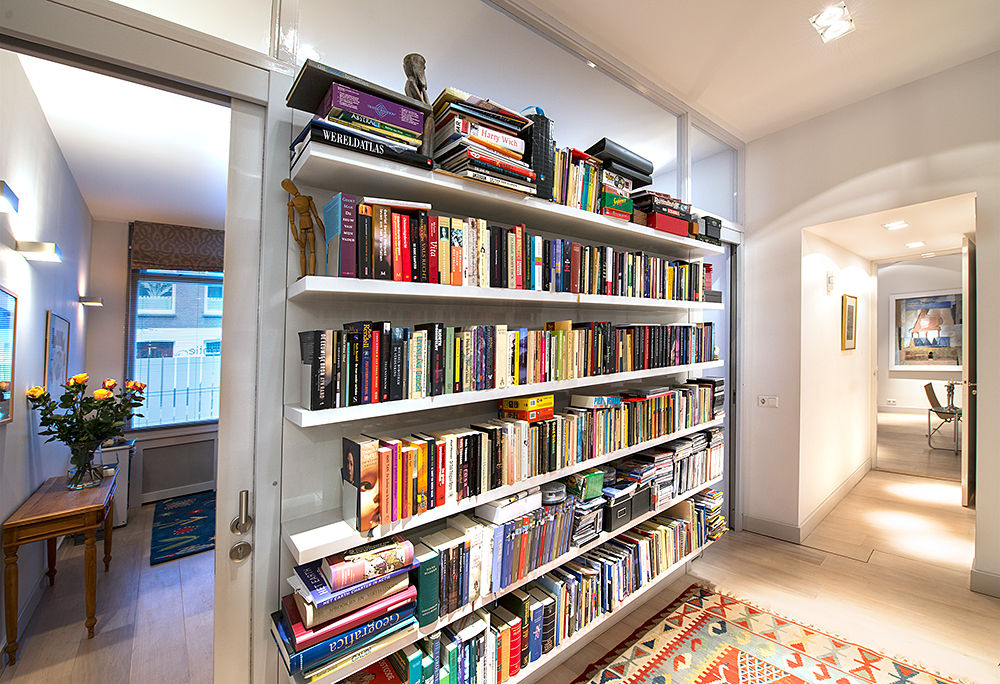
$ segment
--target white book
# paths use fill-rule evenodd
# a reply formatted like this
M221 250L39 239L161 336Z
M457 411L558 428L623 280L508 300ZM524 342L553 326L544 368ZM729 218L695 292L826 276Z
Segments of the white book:
M517 420L516 423L519 429L518 451L519 453L518 465L516 473L518 480L524 479L529 471L530 465L530 426L528 422L523 420Z
M478 239L479 241L478 219L474 218L466 218L464 224L463 282L465 285L474 287L478 285L479 277L478 273L479 249Z
M509 363L507 359L509 352L509 346L507 340L507 325L501 324L496 325L495 336L496 334L495 346L495 370L496 386L501 389L508 387L509 377L508 369Z
M409 210L431 210L432 206L431 203L404 200L400 200L371 197L366 196L358 199L358 203L386 206L396 209Z
M499 502L492 502L478 506L475 510L475 516L494 524L502 524L524 515L542 506L541 491L537 490L516 501L507 503ZM499 503L503 505L495 506Z
M445 443L446 465L445 479L446 497L446 503L451 503L457 500L457 439L454 431L447 430L443 431L433 431L426 433L437 439L442 439Z
M490 244L488 227L486 219L478 219L479 262L479 272L478 283L480 287L490 287L490 276L490 261L489 248Z
M489 590L484 590L484 576L488 585L490 575L485 572L484 568L489 567L491 573L492 565L486 565L483 560L484 556L484 550L492 547L492 535L488 541L483 538L484 527L474 522L463 514L458 514L446 520L448 526L459 531L470 539L470 574L469 597L470 602L474 602L481 596L487 595Z

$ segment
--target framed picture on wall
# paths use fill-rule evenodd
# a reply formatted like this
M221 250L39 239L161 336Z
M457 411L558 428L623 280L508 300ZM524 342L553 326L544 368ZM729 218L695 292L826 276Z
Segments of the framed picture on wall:
M890 349L889 370L894 371L962 371L962 290L945 290L941 291L889 295Z
M0 286L0 425L12 421L14 401L11 396L14 389L14 358L16 335L16 318L17 300L15 294Z
M857 312L857 297L846 294L842 296L842 350L854 350L856 346Z
M68 364L70 325L69 321L55 314L50 309L47 313L46 323L45 374L46 387L50 394L57 394L54 388L64 384L69 376Z

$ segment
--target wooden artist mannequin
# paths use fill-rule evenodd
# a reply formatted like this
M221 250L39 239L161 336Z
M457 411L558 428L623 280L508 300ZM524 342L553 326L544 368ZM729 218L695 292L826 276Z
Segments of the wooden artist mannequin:
M288 214L289 224L293 237L300 249L300 277L307 275L315 275L316 269L316 241L314 233L313 216L319 229L321 237L325 241L325 228L312 197L301 194L291 179L286 178L280 184L292 197L288 202ZM299 214L298 230L296 230L295 213ZM308 251L308 271L307 269L306 252Z

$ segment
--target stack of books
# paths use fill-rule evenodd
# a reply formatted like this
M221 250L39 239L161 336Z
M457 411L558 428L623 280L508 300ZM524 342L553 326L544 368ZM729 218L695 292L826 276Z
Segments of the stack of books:
M650 190L633 191L633 222L676 235L684 237L688 236L691 230L691 225L695 220L691 213L691 205L671 197L669 194Z
M423 154L425 113L430 109L425 104L379 85L307 59L286 99L289 106L309 112L314 116L291 144L292 165L311 140L427 169L432 166L431 158Z
M715 357L715 332L713 323L613 325L609 322L575 322L566 320L548 322L542 330L494 325L446 326L438 321L409 327L395 327L388 321L360 321L344 324L343 330L317 330L300 332L302 407L314 410L490 389L713 361ZM711 387L691 386L702 405L711 406Z
M387 647L413 634L418 625L414 614L417 602L417 589L410 581L409 574L416 566L412 543L400 537L392 537L294 568L294 574L288 579L294 591L282 598L282 609L272 614L271 632L289 674L329 674L378 648Z
M723 509L724 500L721 492L710 488L696 494L693 498L693 503L698 519L698 546L702 545L710 541L718 540L727 530L727 525Z
M632 460L642 463L648 464L654 467L654 473L651 494L653 507L660 507L673 497L673 476L674 472L673 453L671 449L660 447L652 447L636 454Z
M603 169L601 174L602 180L600 210L603 215L628 221L632 218L633 202L630 196L633 188L632 181L607 169Z
M491 101L451 88L447 88L438 95L432 106L434 121L434 158L438 168L466 178L531 195L536 194L536 172L523 160L525 151L525 135L532 122L515 111Z

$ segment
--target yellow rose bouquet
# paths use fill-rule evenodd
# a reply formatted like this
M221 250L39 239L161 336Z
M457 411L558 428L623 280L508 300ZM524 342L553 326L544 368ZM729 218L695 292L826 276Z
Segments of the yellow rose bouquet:
M100 485L104 473L92 463L96 448L106 440L123 434L128 420L134 416L142 416L133 412L143 404L145 384L130 380L120 387L117 396L114 391L118 384L114 379L105 379L101 387L87 395L89 376L84 372L69 378L62 388L61 397L57 400L52 398L46 388L38 386L27 389L26 396L32 408L39 411L41 429L38 434L50 436L47 442L59 440L70 448L70 459L67 474L69 489L78 489Z

